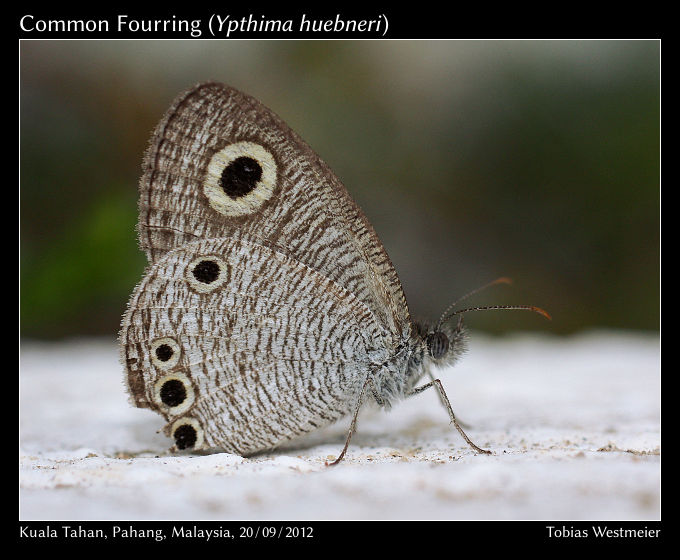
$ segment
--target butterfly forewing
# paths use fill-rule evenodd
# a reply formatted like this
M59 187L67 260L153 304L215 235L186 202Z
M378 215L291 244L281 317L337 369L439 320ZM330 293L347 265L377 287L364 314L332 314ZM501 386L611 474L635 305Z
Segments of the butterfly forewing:
M144 173L140 183L139 237L141 246L153 263L170 250L196 240L245 234L248 238L287 254L348 290L367 306L391 335L394 346L407 337L411 324L401 285L387 254L369 222L327 165L281 119L255 99L225 85L209 83L196 86L178 97L155 130L144 161Z

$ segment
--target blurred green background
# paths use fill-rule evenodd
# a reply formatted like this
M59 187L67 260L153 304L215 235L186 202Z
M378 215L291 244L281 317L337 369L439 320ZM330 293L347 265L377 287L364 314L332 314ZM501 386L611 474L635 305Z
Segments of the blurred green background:
M338 175L374 225L395 264L414 317L436 318L454 298L499 276L511 276L514 285L494 287L471 298L469 305L528 303L546 308L554 316L552 323L530 313L482 312L465 317L472 329L497 333L524 330L566 334L594 327L658 331L660 312L660 145L660 44L652 41L21 41L20 51L20 336L47 339L92 335L115 336L130 293L143 274L146 259L136 246L137 185L142 157L152 129L177 93L197 82L212 79L228 83L260 99L305 138Z

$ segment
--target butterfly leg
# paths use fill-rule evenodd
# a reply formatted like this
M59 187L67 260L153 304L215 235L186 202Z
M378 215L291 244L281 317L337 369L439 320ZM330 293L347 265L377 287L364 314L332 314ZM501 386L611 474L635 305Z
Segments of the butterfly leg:
M467 422L463 422L460 418L457 418L459 426L468 430L472 428ZM442 396L441 392L437 392L437 395L439 395L439 401L445 409L446 407L446 402ZM427 373L428 376L432 381L433 384L435 381L435 377L430 370ZM414 392L405 396L409 397L414 395L418 393Z
M443 397L441 392L438 391L438 396L441 403L443 407L448 408L447 405L448 400L445 395L445 393ZM458 418L457 417L457 422L460 427L467 429L471 429L472 426ZM433 384L436 380L436 379L430 370L426 372ZM412 396L420 392L420 390L417 391L414 391L406 395L408 396ZM428 387L424 386L423 389Z
M416 388L405 396L409 397L418 394L431 387L435 387L437 389L441 399L445 406L453 424L470 447L480 453L491 454L491 451L482 449L472 442L463 430L458 421L454 413L449 400L439 379L433 379L432 381L422 386Z
M364 383L357 402L353 417L344 447L337 459L330 463L326 462L326 466L333 466L338 464L343 459L345 455L351 440L351 438L356 428L358 414L362 404L364 394L366 389L369 384L373 385L370 377L368 377ZM372 391L373 391L374 397L377 393L373 387Z

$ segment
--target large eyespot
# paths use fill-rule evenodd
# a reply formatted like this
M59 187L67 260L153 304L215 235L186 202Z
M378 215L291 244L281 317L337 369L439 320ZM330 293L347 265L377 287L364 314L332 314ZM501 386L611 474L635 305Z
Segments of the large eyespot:
M223 285L228 278L229 274L229 268L226 262L219 258L214 256L207 256L203 257L199 257L190 262L186 270L186 278L192 288L199 292L204 293L213 291Z
M178 362L181 355L181 349L178 343L172 338L167 337L154 340L151 344L150 350L152 363L159 368L163 370L168 370L175 366Z
M449 347L449 340L446 334L440 331L428 335L426 340L430 354L436 360L440 359L447 354Z
M179 373L175 373L163 377L156 381L154 388L154 400L159 407L172 415L177 415L182 413L189 409L195 400L195 394L191 382L184 374Z
M193 418L180 418L172 426L171 430L172 436L175 441L175 445L179 450L190 449L200 449L203 445L203 431L198 421Z
M250 142L238 142L224 147L213 155L208 165L203 185L204 192L208 198L211 207L225 216L239 216L251 214L259 209L272 195L276 187L277 175L276 163L271 153L260 145Z

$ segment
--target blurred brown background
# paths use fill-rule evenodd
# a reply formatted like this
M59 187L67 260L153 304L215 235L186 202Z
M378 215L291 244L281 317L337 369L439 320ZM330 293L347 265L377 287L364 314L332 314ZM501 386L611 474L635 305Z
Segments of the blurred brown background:
M510 275L515 284L496 287L475 296L467 304L531 303L549 309L554 319L551 323L534 314L486 312L466 316L472 329L499 333L522 330L568 333L591 328L658 330L660 309L659 277L660 45L655 41L22 41L20 45L20 324L22 337L45 338L116 334L129 295L142 274L146 260L135 244L136 200L141 158L151 131L177 93L195 83L211 79L223 81L260 99L289 123L330 165L368 216L383 241L400 276L414 316L436 318L454 298L497 277Z

